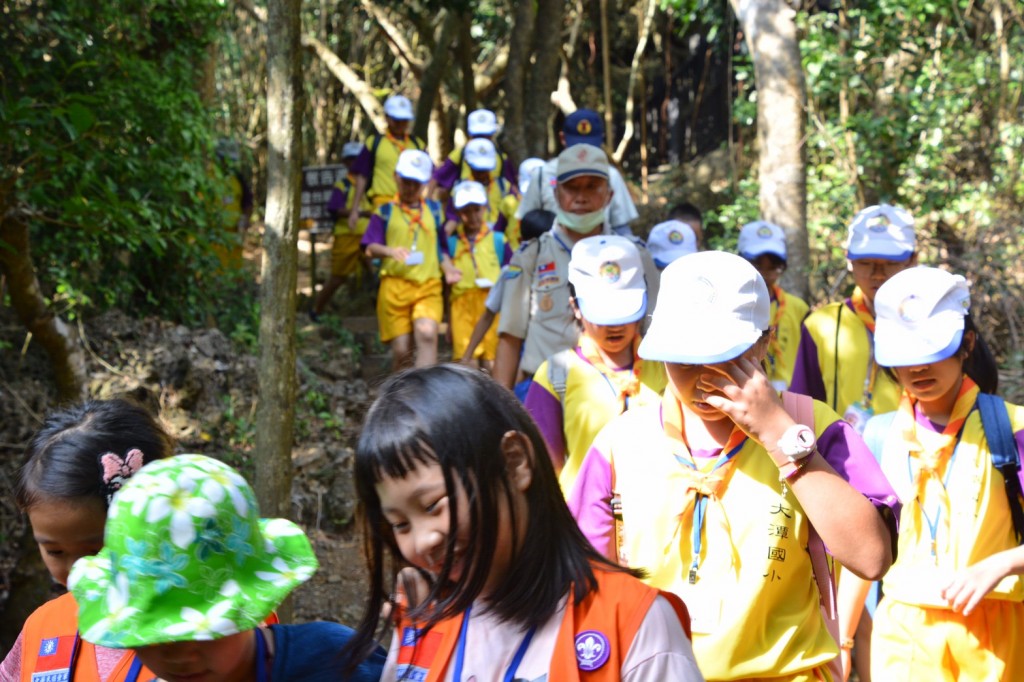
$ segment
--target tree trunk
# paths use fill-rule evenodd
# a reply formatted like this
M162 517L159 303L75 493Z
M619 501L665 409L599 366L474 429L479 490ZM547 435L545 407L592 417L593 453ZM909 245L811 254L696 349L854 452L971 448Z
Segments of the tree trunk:
M809 245L806 224L806 152L804 144L806 133L805 109L806 101L805 85L795 21L795 11L783 0L730 0L744 32L754 65L757 97L759 152L759 203L762 218L782 226L787 235L788 268L784 278L784 287L803 298L808 298Z
M475 42L472 37L471 32L473 18L471 13L466 12L461 17L461 21L458 46L458 54L462 77L463 95L463 104L467 115L477 108L475 80Z
M610 150L610 145L613 138L613 123L611 89L611 67L610 63L611 39L609 33L607 0L600 0L599 5L601 36L602 79L604 106L605 136L605 148Z
M646 5L640 19L638 33L638 41L631 65L626 105L626 111L624 133L613 154L613 158L616 163L621 163L626 150L634 134L634 120L635 103L638 98L642 102L646 101L646 94L642 87L638 96L637 91L637 83L638 75L642 81L641 67L656 8L658 3L653 0L646 0ZM646 117L647 111L641 111L641 119ZM646 149L641 148L641 154L646 158ZM608 128L608 139L610 145L611 137L610 128Z
M529 156L546 157L547 126L548 116L551 109L551 93L556 88L560 61L561 39L565 8L565 2L552 0L538 3L533 44L534 63L532 68L528 70L526 86L524 92L523 111L530 111L530 116L524 120L524 129L527 146L526 153L522 158Z
M420 94L416 104L414 127L413 131L414 135L425 140L429 131L431 113L446 70L451 58L451 48L455 40L461 20L459 14L452 10L448 10L441 27L440 35L430 61L423 73L420 83Z
M86 374L86 362L84 353L74 329L53 313L47 305L36 274L32 258L28 226L9 203L13 193L13 179L0 189L0 271L6 279L12 305L20 321L32 337L42 346L49 356L59 399L63 402L73 402L85 398Z
M263 244L260 329L259 388L255 436L255 489L263 516L288 516L290 511L294 409L296 386L295 312L296 306L297 245L300 205L302 86L301 73L300 20L301 0L270 0L267 27L268 82L267 99L268 125L268 167L266 221Z
M527 150L524 111L526 85L531 55L531 43L530 38L533 34L535 15L535 2L518 2L516 6L515 22L511 33L504 89L504 104L505 120L503 128L503 146L517 158L524 159L528 157Z

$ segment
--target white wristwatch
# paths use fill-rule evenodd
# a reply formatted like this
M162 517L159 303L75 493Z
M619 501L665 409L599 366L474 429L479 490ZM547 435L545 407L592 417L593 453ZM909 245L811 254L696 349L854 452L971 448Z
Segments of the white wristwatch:
M779 452L788 460L780 465L780 480L788 479L799 471L816 449L816 437L813 429L805 425L795 424L786 430L777 443Z
M778 442L778 447L781 453L794 462L802 459L814 452L816 444L816 437L814 432L810 427L800 424L795 424L786 430Z

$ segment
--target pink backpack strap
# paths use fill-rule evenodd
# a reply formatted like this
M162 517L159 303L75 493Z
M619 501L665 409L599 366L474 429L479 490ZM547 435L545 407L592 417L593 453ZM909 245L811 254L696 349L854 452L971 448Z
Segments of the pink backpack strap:
M808 549L812 564L812 568L821 600L821 610L827 629L838 645L840 641L837 607L837 590L834 569L823 541L813 524L809 524ZM814 402L811 397L786 391L781 394L785 409L796 422L815 429L814 410ZM840 675L837 679L841 679L840 657L836 657L828 666L840 671Z

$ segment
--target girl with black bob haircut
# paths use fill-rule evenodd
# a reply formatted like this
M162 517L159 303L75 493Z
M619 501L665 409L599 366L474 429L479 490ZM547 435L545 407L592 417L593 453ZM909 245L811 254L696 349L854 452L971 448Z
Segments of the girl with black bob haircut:
M576 669L588 671L605 667L612 680L629 671L650 671L649 679L700 679L688 639L688 617L680 600L643 585L632 572L609 563L586 541L566 507L541 435L522 406L511 393L477 371L454 364L404 371L386 382L366 418L356 452L355 473L370 574L370 595L364 617L351 644L358 656L371 649L385 603L393 603L396 631L382 680L455 674L455 679L500 679L503 674L533 679L548 673L550 680L566 679ZM393 599L387 598L385 546L396 569L404 567L403 578L415 571L418 581L402 580ZM639 630L657 643L630 648ZM427 587L424 594L403 594L417 582Z

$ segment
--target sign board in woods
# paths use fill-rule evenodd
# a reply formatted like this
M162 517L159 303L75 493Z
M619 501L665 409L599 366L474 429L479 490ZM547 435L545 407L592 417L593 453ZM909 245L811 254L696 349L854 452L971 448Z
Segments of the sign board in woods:
M300 225L309 230L312 290L316 290L317 281L316 258L316 243L319 235L332 235L335 220L327 213L327 206L335 183L347 177L348 169L344 164L331 165L303 167L302 176Z
M301 204L301 210L300 219L304 222L308 220L314 221L318 233L329 233L333 228L334 220L328 213L326 209L334 184L347 176L348 171L346 166L342 164L304 167L302 175Z

